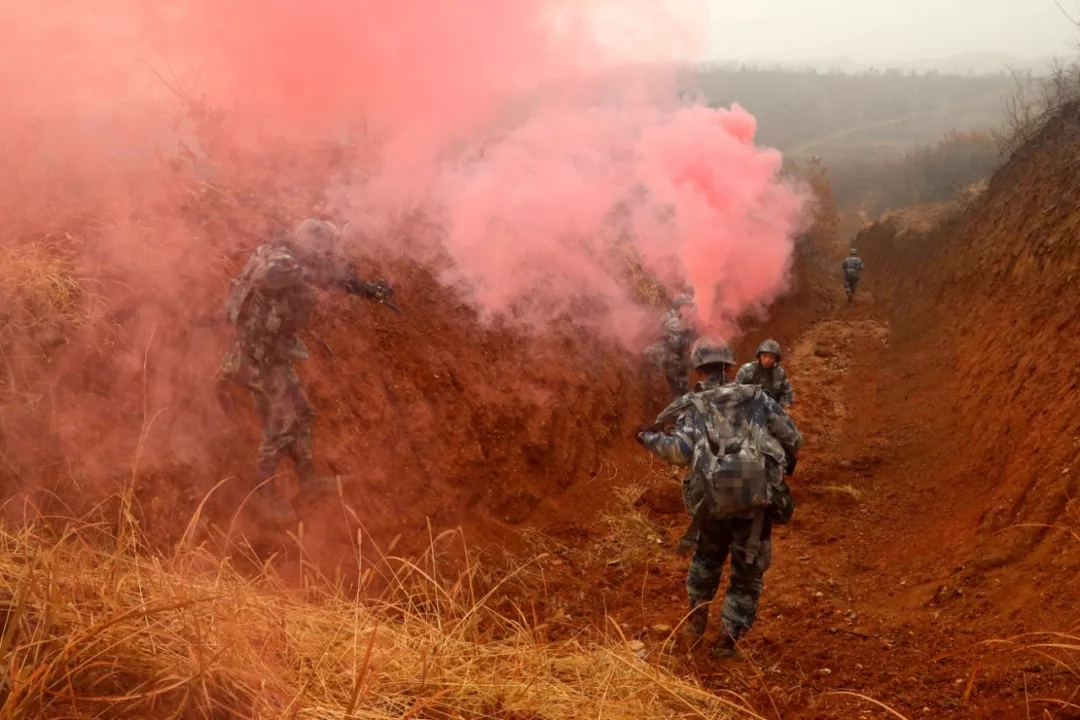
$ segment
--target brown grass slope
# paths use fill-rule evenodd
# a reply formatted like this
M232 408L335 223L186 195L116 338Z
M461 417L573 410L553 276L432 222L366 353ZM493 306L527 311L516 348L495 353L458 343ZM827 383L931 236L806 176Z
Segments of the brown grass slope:
M713 694L641 660L634 645L617 633L548 643L543 628L531 626L521 608L513 615L500 614L493 599L506 578L492 585L477 566L443 580L434 563L395 561L390 592L366 601L326 581L291 590L269 567L260 575L238 573L229 561L188 545L166 559L144 553L89 525L49 541L32 527L20 532L0 531L0 716L7 718L409 718L619 718L747 717L738 698Z

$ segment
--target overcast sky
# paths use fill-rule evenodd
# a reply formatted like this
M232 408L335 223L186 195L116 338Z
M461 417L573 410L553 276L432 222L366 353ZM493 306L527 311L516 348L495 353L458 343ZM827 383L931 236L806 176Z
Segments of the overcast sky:
M1052 0L710 0L711 10L708 56L713 60L738 60L759 59L785 61L849 56L858 62L935 59L967 53L1001 52L1024 58L1050 55L1071 56L1077 54L1080 30L1069 22ZM1080 19L1080 0L1059 0L1073 17Z

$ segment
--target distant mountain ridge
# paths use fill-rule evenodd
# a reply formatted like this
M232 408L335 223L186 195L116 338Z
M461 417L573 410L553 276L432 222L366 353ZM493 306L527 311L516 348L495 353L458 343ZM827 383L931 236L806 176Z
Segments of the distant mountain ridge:
M882 61L868 62L845 56L783 61L760 59L741 61L725 60L706 64L712 67L735 67L745 65L763 69L770 68L792 70L814 70L818 72L859 73L875 70L884 72L890 69L906 73L910 72L923 73L935 70L943 74L974 75L996 74L1013 71L1028 72L1038 75L1046 74L1053 67L1055 60L1066 62L1073 58L1049 56L1026 58L998 52L964 54L935 59Z

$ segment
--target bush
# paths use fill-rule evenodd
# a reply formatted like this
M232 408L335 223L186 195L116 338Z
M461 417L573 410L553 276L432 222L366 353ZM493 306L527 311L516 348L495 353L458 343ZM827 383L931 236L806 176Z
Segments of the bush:
M841 206L850 208L861 207L872 217L886 211L908 206L951 201L966 188L985 179L999 166L1001 159L998 143L989 133L952 131L946 134L937 144L918 148L890 160L873 159L835 163L830 168L836 197Z

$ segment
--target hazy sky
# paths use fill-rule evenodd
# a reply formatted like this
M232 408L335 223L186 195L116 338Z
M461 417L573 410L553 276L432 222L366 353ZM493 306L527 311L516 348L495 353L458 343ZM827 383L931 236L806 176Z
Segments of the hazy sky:
M1002 52L1023 57L1076 55L1080 34L1051 0L711 0L709 59L745 59L794 60L847 56L857 61L937 59L961 53ZM1080 19L1080 0L1060 0L1063 7L1074 17Z

